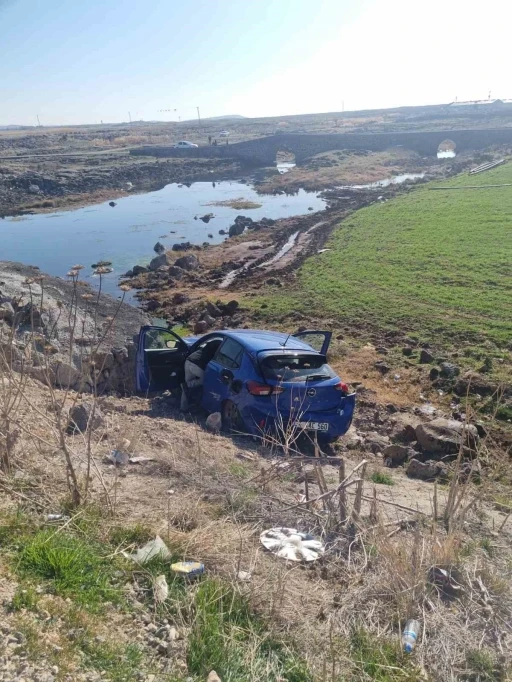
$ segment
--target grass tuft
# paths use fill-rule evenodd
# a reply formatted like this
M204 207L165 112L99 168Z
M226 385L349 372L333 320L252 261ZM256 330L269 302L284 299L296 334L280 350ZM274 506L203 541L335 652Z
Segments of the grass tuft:
M59 596L72 598L75 602L92 610L100 610L105 602L121 603L122 598L121 590L113 585L114 564L102 556L102 547L88 540L61 533L57 533L52 529L39 531L22 544L19 555L18 568L22 575L38 579L44 579Z
M402 652L398 642L385 638L376 637L361 629L353 632L350 641L352 656L356 668L353 679L358 681L371 680L378 682L421 682L424 678L420 671L416 669L410 656Z
M380 471L376 471L371 475L370 479L373 483L385 485L392 486L394 485L394 481L392 477L388 474Z

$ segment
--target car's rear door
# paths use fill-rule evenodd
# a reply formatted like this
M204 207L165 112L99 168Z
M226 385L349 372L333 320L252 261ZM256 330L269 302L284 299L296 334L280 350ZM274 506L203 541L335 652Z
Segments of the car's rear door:
M153 326L145 326L140 329L136 360L136 391L143 392L165 390L175 388L181 385L184 377L184 362L189 352L189 346L181 337L171 330L166 328Z
M332 332L328 331L309 330L293 334L292 336L301 340L311 346L314 350L323 355L326 355L332 338Z
M242 345L230 337L226 337L212 361L207 365L204 378L202 406L209 412L221 411L223 403L229 398L237 403L237 395L241 385L238 376L238 371L241 367L245 351Z

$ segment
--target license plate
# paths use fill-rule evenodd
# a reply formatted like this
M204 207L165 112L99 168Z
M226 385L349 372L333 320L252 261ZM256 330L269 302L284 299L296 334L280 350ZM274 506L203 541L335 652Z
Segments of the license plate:
M316 422L309 421L307 422L299 422L299 426L304 430L317 431L328 431L329 425L328 423Z

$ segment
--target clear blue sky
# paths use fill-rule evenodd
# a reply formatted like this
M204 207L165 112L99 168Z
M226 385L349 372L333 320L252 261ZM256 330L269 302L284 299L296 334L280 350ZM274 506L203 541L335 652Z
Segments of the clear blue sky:
M268 116L326 111L354 109L443 102L486 97L490 89L493 96L512 98L510 31L512 15L509 0L490 0L477 4L462 0L257 0L87 0L0 0L0 124L35 124L38 114L43 125L127 120L129 110L134 118L169 120L192 118L198 105L203 116L234 114ZM178 109L176 114L159 114L160 109Z

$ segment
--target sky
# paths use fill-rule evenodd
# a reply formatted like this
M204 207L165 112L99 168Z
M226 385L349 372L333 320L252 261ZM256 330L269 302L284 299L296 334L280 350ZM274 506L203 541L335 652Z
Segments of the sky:
M132 120L173 120L194 118L198 106L202 117L235 114L254 117L442 103L458 100L492 97L512 98L510 35L512 4L507 0L488 0L482 4L465 0L273 0L93 0L0 0L0 125L15 124L42 125L118 122Z

